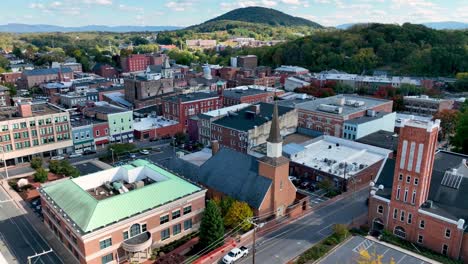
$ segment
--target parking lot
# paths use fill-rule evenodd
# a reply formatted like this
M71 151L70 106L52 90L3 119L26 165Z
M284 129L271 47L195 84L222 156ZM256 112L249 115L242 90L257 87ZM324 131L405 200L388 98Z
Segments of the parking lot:
M86 162L84 163L73 165L80 171L80 175L85 175L97 172L102 170L102 169L90 162Z
M355 236L340 246L326 257L319 262L321 264L334 264L338 263L343 264L353 264L358 263L359 257L359 253L361 250L365 250L369 253L378 255L382 257L381 263L390 263L393 258L394 263L417 264L428 264L430 263L423 260L412 255L409 255L401 251L391 248L379 243L365 238L360 236Z
M330 199L325 196L326 192L326 191L319 189L317 184L311 181L298 179L298 178L290 176L290 178L298 190L300 192L305 195L308 195L310 198L310 206L312 207L328 200Z

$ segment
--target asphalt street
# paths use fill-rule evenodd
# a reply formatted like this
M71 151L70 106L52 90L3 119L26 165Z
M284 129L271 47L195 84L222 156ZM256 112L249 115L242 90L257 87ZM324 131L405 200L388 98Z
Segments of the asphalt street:
M366 200L368 196L368 190L364 189L356 193L355 199L349 197L323 207L311 213L296 221L265 235L257 240L256 255L255 259L257 263L267 263L271 264L276 263L286 263L302 253L313 245L332 233L332 225L341 223L343 224L350 223L352 219L361 216L367 212ZM252 263L252 253L249 256L238 263ZM250 250L252 245L249 245Z
M23 214L15 205L13 201L9 201L9 197L1 187L0 190L0 199L1 203L0 214L0 234L2 239L6 246L6 248L0 248L0 249L5 257L11 255L20 263L27 263L27 257L30 256L47 251L51 248L47 243L35 230L27 220ZM31 263L38 264L59 264L63 263L57 255L53 252L31 259ZM7 249L10 252L2 252Z

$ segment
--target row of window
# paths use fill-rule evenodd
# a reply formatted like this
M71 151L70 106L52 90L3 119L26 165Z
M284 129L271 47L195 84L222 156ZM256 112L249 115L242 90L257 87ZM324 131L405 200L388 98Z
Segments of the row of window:
M19 123L15 123L11 125L12 129L15 130L19 129L23 129L27 128L27 122L21 122ZM45 124L52 124L52 118L49 118L45 119L41 119L37 122L39 126L41 126ZM67 122L68 121L68 117L66 116L62 116L64 117L55 117L54 120L55 123L63 122ZM2 131L8 131L9 129L9 125L2 125L1 130ZM29 126L31 127L35 127L36 125L36 121L34 120L29 122Z
M419 178L415 177L413 183L416 187L417 186L419 182ZM409 174L406 178L406 183L410 184L411 182L411 177ZM403 181L403 174L399 174L399 181Z
M161 240L165 240L169 238L170 238L170 228L168 228L161 231ZM172 235L178 235L180 232L181 234L181 225L180 223L173 226L172 227ZM184 231L192 228L192 219L189 219L184 221Z
M404 202L406 203L408 200L408 195L409 189L410 188L406 187L404 192L403 201ZM412 193L411 200L411 204L415 204L416 194L416 189L414 189ZM398 185L397 190L396 196L396 200L400 200L401 186Z
M451 229L447 228L445 230L445 238L450 238L451 236ZM401 222L405 222L405 211L401 210L400 215L400 220ZM426 228L425 227L425 220L420 220L419 224L419 228L422 229ZM412 214L410 213L408 213L407 222L408 224L412 224ZM397 219L398 217L398 210L399 209L395 208L393 214L393 219ZM378 206L377 212L378 211L379 213L383 213L383 206Z

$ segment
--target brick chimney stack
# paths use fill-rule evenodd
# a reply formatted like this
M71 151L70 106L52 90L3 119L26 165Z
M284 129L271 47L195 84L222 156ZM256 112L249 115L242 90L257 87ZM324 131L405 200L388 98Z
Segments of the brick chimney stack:
M220 147L218 140L212 140L211 143L212 154L213 156L219 151Z
M26 102L24 103L18 103L18 111L20 116L23 117L31 117L32 115L32 107L31 102Z

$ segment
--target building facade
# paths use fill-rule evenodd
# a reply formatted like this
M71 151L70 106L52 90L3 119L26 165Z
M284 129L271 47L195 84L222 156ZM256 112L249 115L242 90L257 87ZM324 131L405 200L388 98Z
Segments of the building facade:
M21 88L31 88L35 86L39 86L41 84L53 81L68 81L73 80L74 76L73 77L73 72L70 68L64 67L66 68L59 68L39 69L29 70L23 71L20 83Z
M262 102L269 103L273 102L275 93L272 91L268 91L257 89L248 88L246 89L239 89L223 90L223 98L224 106L231 106L240 104L245 103L250 104L254 104Z
M431 98L426 95L421 95L419 96L403 96L403 100L405 112L407 113L425 116L432 116L436 113L443 110L448 110L453 108L454 100L445 99Z
M346 139L356 140L373 133L382 130L392 132L394 131L395 127L396 112L386 113L388 112L376 112L373 110L368 110L365 116L360 117L344 121L343 128L343 133L342 137Z
M124 73L125 72L133 72L142 71L146 70L149 65L162 65L164 61L167 56L164 54L132 54L127 57L122 58L121 61L121 67Z
M151 249L166 244L198 230L201 218L205 205L205 190L147 161L138 160L126 166L113 168L73 179L68 179L44 185L40 190L45 225L60 239L66 249L70 251L79 263L85 264L119 263L126 261L130 263L140 263L149 259L151 255ZM80 201L81 206L76 206L76 201Z
M75 153L81 153L86 150L95 150L96 148L94 139L93 134L93 125L91 124L76 124L72 123L72 128L73 146Z
M465 201L467 192L466 177L468 177L467 162L468 156L444 151L436 151L438 132L440 128L440 120L430 121L406 120L400 131L398 148L396 159L391 161L372 187L369 203L369 222L372 228L377 231L388 230L396 236L455 259L459 259L468 262L468 238L465 220L468 216L468 207Z
M70 117L69 113L50 104L41 104L19 103L17 113L11 113L4 116L0 123L1 130L0 135L1 144L3 152L3 158L8 165L14 165L19 163L28 162L35 156L43 156L48 157L71 152L73 144L71 137Z

